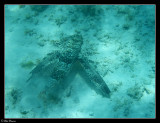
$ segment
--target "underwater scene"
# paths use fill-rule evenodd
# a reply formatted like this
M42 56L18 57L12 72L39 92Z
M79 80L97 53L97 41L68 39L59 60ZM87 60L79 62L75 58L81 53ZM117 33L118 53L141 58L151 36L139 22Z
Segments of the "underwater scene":
M5 118L155 118L155 30L155 5L5 5L5 71Z

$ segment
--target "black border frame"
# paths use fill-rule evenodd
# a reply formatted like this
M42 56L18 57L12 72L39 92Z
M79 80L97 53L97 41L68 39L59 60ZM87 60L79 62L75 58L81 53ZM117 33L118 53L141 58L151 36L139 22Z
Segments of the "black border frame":
M1 36L2 40L4 41L2 45L0 45L1 52L2 54L0 55L1 65L3 72L1 72L1 82L2 82L0 86L0 92L1 90L0 96L2 99L1 99L0 104L0 118L1 122L16 122L28 119L29 120L43 120L43 121L47 119L47 120L58 119L66 119L64 118L4 118L4 101L1 101L4 100L4 82L5 84L4 80L5 74L4 76L5 66L4 60L5 58L4 52L5 53L4 49L5 45L5 38L4 40L5 31L4 33L5 26L3 25L1 29L1 35L3 31L3 36ZM150 4L154 4L156 7L156 28L155 27L156 33L159 29L157 26L158 26L160 21L157 21L157 13L160 6L160 1L158 0L143 0L145 1L137 0L133 0L135 1L129 0L122 0L124 1L119 0L115 0L111 2L109 1L104 1L109 3L99 3L94 1L93 0L91 4L103 4L101 5L108 4L116 5L119 4L133 4L131 5L138 4L145 4L143 5ZM36 3L36 1L34 2L29 0L24 3L21 3L25 1L13 1L15 2L7 0L6 1L2 1L2 4L0 5L0 9L2 9L1 14L3 17L3 22L0 22L4 24L5 22L4 13L4 7L6 4L32 4L41 4L41 2L40 1ZM157 105L156 106L156 111L155 109L156 114L155 118L114 118L117 119L159 119L159 115L157 110L159 106L158 107L157 98L157 90L158 83L156 83L156 96L155 94L156 99L155 100ZM47 2L42 4L63 4L68 5L73 4L77 4L76 2L70 1L55 1L53 2L55 3L44 1ZM155 53L156 53L155 58L156 62L155 61L156 71L156 76L155 80L156 82L158 81L157 78L157 56L156 58L157 52L157 48L158 42L155 41L156 49ZM113 118L91 118L94 119L115 119ZM69 119L80 119L78 118L66 118ZM89 4L87 1L82 4ZM91 119L89 118L79 118L82 119ZM157 37L157 35L154 36L156 36L156 40L159 41ZM81 4L83 3L78 3ZM101 2L100 0L99 2Z

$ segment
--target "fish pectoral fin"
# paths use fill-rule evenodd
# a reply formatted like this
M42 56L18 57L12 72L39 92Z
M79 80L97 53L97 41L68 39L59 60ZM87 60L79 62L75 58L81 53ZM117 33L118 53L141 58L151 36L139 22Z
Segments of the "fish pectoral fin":
M110 90L107 85L103 79L99 74L99 73L95 71L94 67L93 67L89 64L87 59L81 59L77 61L78 71L78 72L82 77L83 79L84 77L85 81L88 85L89 86L94 90L95 90L95 92L105 97L109 98L110 96Z

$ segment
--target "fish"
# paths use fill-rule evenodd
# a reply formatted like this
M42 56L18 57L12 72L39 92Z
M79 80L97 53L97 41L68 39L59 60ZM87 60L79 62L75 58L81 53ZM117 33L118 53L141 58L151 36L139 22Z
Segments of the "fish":
M39 78L46 78L44 82L46 86L45 87L46 97L60 99L64 94L66 90L71 84L73 80L77 73L78 74L84 79L88 86L92 89L98 94L99 94L104 97L109 98L110 98L110 94L111 92L109 88L106 83L100 75L89 61L89 59L81 53L81 49L83 42L83 40L82 35L76 34L72 35L61 39L64 40L64 49L60 51L53 51L43 58L41 62L30 72L31 76L31 77L26 81L30 83L30 87L34 82L35 86L37 84L35 80ZM52 86L50 86L49 82L50 80L50 82Z

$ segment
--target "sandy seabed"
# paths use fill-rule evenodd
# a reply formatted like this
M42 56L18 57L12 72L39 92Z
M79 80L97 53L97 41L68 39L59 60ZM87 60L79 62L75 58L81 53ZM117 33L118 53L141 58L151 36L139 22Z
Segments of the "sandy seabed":
M84 5L48 5L44 6L40 5L36 6L32 5L6 5L5 8L5 117L8 118L155 118L155 5L94 5L90 6ZM65 37L73 34L78 33L83 36L83 44L82 51L88 58L94 62L96 69L109 87L111 91L111 97L107 98L103 97L88 87L82 77L78 73L69 88L69 92L68 96L64 96L63 100L57 103L46 101L45 97L41 91L41 83L37 83L36 87L36 91L31 89L27 85L26 81L30 76L29 72L49 53L55 50L63 50L61 37ZM30 94L27 90L31 90Z

